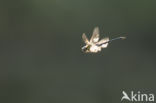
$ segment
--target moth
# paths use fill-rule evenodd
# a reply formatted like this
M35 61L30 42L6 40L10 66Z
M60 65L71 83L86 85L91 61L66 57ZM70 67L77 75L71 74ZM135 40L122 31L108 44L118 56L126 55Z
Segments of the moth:
M116 40L120 39L124 39L127 37L118 37L110 40L109 37L106 37L100 40L98 39L100 38L99 29L98 27L95 27L93 31L93 33L89 41L89 39L88 39L85 33L82 34L82 38L85 44L86 45L82 47L82 51L86 53L95 53L100 52L103 48L107 48L108 44L113 41Z

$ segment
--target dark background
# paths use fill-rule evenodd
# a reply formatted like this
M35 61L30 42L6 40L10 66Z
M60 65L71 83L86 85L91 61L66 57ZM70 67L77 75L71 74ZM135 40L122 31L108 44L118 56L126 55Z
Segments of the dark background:
M1 1L0 6L0 87L0 91L2 103L6 102L11 103L119 103L124 89L128 94L132 90L136 92L139 91L142 93L156 93L156 49L155 45L156 31L156 0L73 0L7 0L5 1ZM89 38L95 25L100 27L101 38L107 36L111 38L122 36L126 36L127 40L120 40L112 42L108 47L101 52L96 54L85 54L81 52L81 48L84 44L81 38L83 32L85 32Z

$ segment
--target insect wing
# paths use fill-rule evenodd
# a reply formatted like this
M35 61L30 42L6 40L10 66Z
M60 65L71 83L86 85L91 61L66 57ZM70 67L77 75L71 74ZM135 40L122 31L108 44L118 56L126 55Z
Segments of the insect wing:
M83 41L87 44L89 44L89 41L86 35L85 34L84 32L82 35L82 37Z
M98 42L97 45L101 46L102 48L106 48L108 46L109 38L107 37L103 39Z
M97 27L95 27L93 31L92 38L91 36L90 42L93 43L97 43L99 40L99 28Z

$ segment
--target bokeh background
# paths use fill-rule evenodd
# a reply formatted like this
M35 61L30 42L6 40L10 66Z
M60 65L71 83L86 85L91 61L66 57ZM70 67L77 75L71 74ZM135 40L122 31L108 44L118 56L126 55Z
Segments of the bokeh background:
M11 103L120 103L123 89L128 93L132 90L136 92L139 91L142 93L156 93L156 48L155 44L156 32L156 1L152 0L92 0L5 0L7 1L2 0L0 4L0 82L0 91L1 101ZM99 26L101 37L108 37L112 38L120 36L126 36L127 40L120 40L112 42L108 47L101 52L96 54L85 54L81 52L81 48L84 44L81 37L84 32L90 37L95 26ZM124 103L128 103L130 102L124 101Z

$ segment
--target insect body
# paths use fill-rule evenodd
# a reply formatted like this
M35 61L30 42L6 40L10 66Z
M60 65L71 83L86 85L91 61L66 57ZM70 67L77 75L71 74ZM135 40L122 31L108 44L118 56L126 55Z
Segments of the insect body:
M107 48L108 44L114 40L121 39L125 39L125 37L119 37L109 40L109 38L107 37L103 39L102 38L99 42L99 28L97 27L95 28L94 28L92 36L90 40L88 40L88 39L85 34L86 33L83 33L82 38L86 45L82 47L82 51L86 53L96 53L102 50L102 48Z

